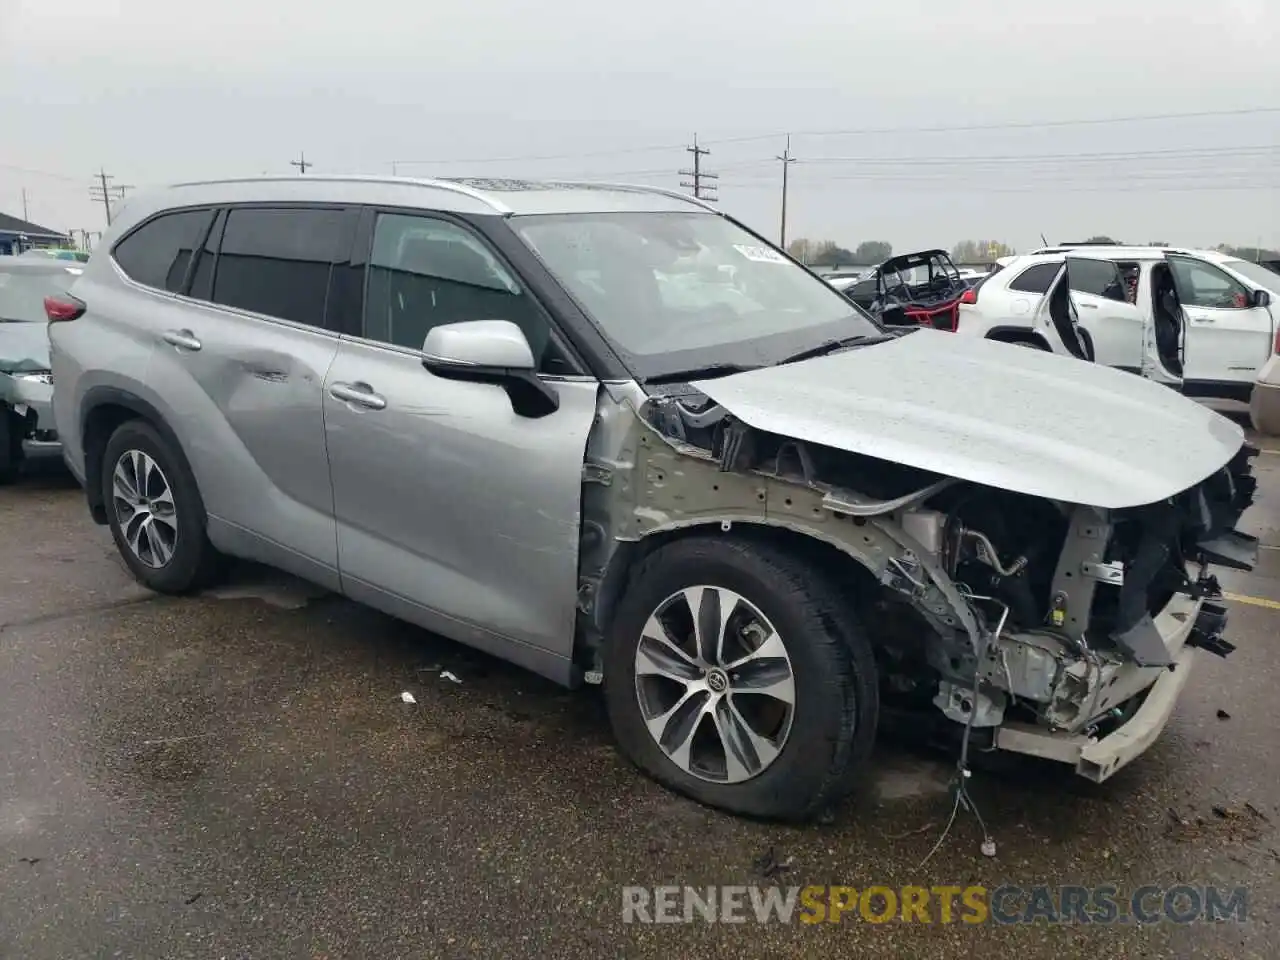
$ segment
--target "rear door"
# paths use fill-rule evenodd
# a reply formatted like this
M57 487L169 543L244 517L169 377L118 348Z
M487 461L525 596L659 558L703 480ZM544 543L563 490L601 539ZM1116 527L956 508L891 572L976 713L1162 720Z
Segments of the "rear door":
M1141 370L1143 345L1143 318L1137 306L1128 300L1125 282L1117 265L1111 261L1073 255L1067 258L1071 289L1081 325L1089 333L1095 352L1095 362L1136 372Z
M363 305L325 380L324 407L343 590L347 595L543 672L570 655L577 599L579 519L585 446L596 412L598 382L568 363L549 316L501 257L467 225L448 217L387 210L364 214L361 248L369 249ZM448 322L507 319L522 327L545 379L559 395L559 408L544 416L522 416L502 386L441 378L424 369L422 349L428 330Z
M233 543L235 552L305 576L332 588L337 586L337 551L323 422L322 382L337 352L339 337L326 315L334 264L349 251L358 211L331 207L289 206L237 206L220 212L194 264L182 306L154 330L157 344L148 373L148 384L174 407L169 414L199 481L215 543Z
M1270 356L1272 343L1271 318L1266 308L1252 306L1251 291L1238 280L1215 265L1193 257L1179 254L1166 254L1186 321L1184 347L1184 380L1229 383L1252 383L1258 370Z
M1066 261L1052 263L1056 271L1043 296L1035 307L1032 317L1033 329L1049 343L1053 352L1087 360L1093 359L1089 340L1081 336L1079 328L1079 317L1070 288L1071 280L1069 265Z

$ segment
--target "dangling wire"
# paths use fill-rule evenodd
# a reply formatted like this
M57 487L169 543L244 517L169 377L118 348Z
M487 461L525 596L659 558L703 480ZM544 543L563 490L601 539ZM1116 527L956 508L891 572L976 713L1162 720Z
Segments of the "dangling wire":
M961 805L977 819L983 834L981 851L985 856L992 857L996 856L996 846L987 829L985 821L967 789L967 781L972 775L968 765L968 756L974 719L976 715L980 684L980 671L975 663L973 686L973 704L966 719L957 768L952 783L955 794L953 809L941 835L935 845L920 863L918 867L923 867L941 847L953 825ZM988 635L983 653L1000 638L1009 613L1009 607L994 597L973 595L965 586L964 593L970 601L987 601L997 604L1003 609L994 632Z

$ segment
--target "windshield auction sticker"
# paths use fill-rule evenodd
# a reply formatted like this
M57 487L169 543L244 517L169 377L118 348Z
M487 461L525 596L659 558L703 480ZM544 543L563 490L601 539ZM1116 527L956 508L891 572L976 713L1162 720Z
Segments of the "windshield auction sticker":
M786 263L786 258L776 251L764 246L757 246L741 244L733 244L734 248L746 259L757 262Z

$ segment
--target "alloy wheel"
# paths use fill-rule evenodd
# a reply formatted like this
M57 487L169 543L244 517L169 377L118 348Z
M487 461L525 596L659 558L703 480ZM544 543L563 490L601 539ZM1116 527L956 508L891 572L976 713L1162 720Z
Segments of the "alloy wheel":
M763 773L781 753L790 732L795 709L795 679L786 646L768 619L742 596L729 589L705 585L686 588L663 601L646 621L635 655L636 693L644 723L657 745L682 771L704 780L721 783L740 783Z
M166 566L174 555L178 536L177 516L170 484L162 469L152 457L141 450L131 449L124 452L116 462L112 478L113 504L120 531L131 552L145 566L156 570Z

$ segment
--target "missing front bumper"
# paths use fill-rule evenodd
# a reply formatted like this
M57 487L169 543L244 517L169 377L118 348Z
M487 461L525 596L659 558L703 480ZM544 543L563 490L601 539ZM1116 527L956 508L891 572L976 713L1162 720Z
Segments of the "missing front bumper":
M1198 647L1211 649L1216 640L1227 648L1222 655L1234 648L1220 637L1227 620L1223 608L1213 602L1180 594L1154 619L1170 662L1167 667L1130 667L1110 684L1100 706L1099 717L1138 696L1142 702L1127 720L1104 736L1052 731L1028 724L1006 723L995 732L995 748L1073 765L1079 775L1096 782L1103 782L1146 751L1161 735L1189 678Z

